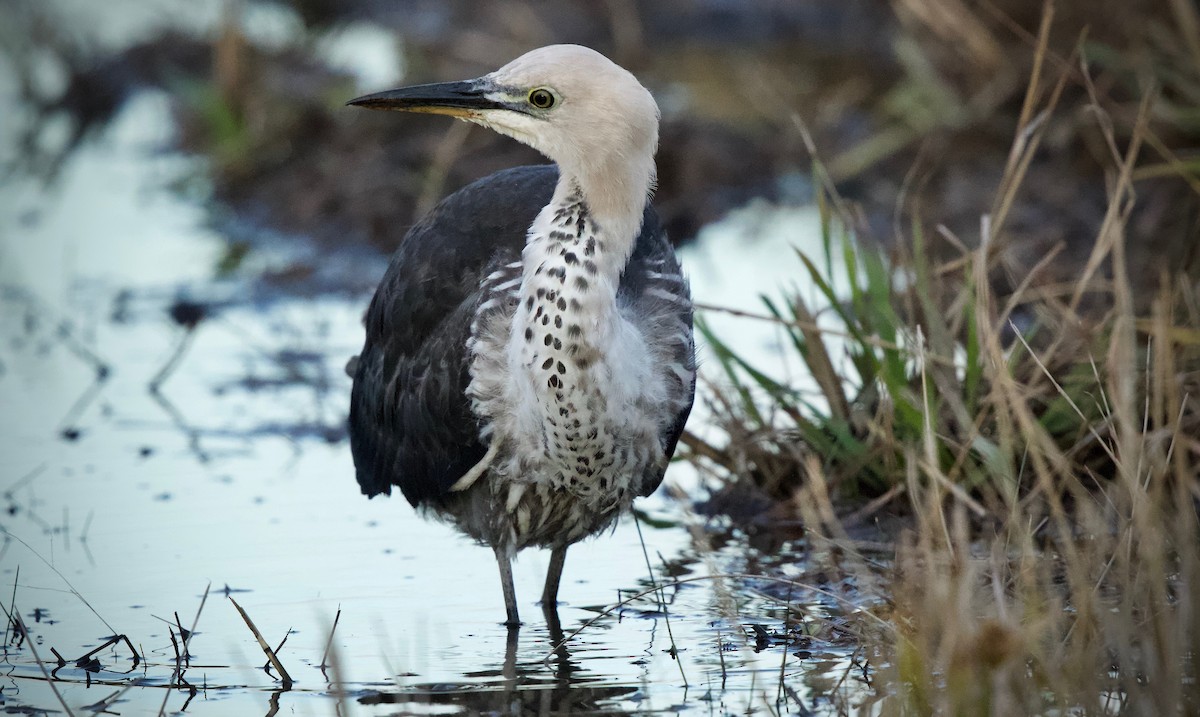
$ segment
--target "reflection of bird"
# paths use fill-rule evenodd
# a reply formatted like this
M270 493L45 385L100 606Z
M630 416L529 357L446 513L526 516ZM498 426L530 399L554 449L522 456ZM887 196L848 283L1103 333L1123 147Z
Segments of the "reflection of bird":
M678 262L647 200L655 179L658 109L650 93L628 72L586 47L563 45L538 49L479 79L403 88L357 98L349 104L369 108L443 114L478 123L536 148L558 165L511 169L484 178L445 199L404 237L366 313L366 343L352 370L350 438L360 486L367 495L386 493L396 484L411 503L455 524L463 532L494 549L500 568L509 626L519 624L510 561L516 552L531 545L552 548L542 607L553 612L567 547L613 523L637 495L648 495L659 485L693 402L695 370L690 295Z

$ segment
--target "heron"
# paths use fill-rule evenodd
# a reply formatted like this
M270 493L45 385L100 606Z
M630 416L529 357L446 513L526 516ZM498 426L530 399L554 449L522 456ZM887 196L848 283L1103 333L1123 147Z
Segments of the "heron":
M638 496L649 496L661 483L693 403L696 370L690 288L650 202L656 179L659 110L651 94L633 75L598 52L578 45L554 45L531 51L477 79L411 86L362 96L347 103L356 107L446 115L480 125L534 147L554 164L513 168L487 176L446 197L405 234L365 314L365 346L351 365L350 443L359 486L366 495L389 494L394 485L419 512L445 521L496 553L509 627L521 625L511 567L515 553L532 546L551 550L542 600L542 610L557 617L557 596L568 546L612 526Z

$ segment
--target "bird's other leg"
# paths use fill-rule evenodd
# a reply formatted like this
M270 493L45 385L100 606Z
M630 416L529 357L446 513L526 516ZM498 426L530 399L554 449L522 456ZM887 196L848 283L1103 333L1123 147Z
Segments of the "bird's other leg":
M516 678L518 677L517 664L517 650L519 642L520 630L514 627L510 627L507 631L506 647L504 661L502 667L502 676L506 679L505 687L506 691L516 684Z
M518 613L515 589L513 579L510 551L501 546L494 546L494 552L498 563L507 616L505 623L510 629L517 628L521 625Z
M547 624L547 629L556 663L555 675L559 680L570 681L573 672L578 668L570 661L570 656L556 610L550 610L546 612Z
M557 605L557 595L566 556L567 546L560 546L552 549L545 585L542 597L542 606L544 611L556 611Z

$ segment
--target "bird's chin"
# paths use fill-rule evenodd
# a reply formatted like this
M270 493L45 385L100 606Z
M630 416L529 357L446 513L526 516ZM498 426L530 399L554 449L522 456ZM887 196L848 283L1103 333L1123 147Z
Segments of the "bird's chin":
M539 145L537 136L520 128L488 122L484 117L468 118L467 119L498 133L504 135L533 148L545 154Z

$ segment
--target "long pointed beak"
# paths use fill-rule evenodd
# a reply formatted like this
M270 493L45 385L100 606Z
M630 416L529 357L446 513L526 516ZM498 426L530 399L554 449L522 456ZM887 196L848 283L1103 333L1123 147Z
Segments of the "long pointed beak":
M496 89L492 83L482 79L420 85L379 92L352 99L346 104L365 108L448 115L463 118L477 117L480 111L507 108L502 102L489 98L488 94Z

